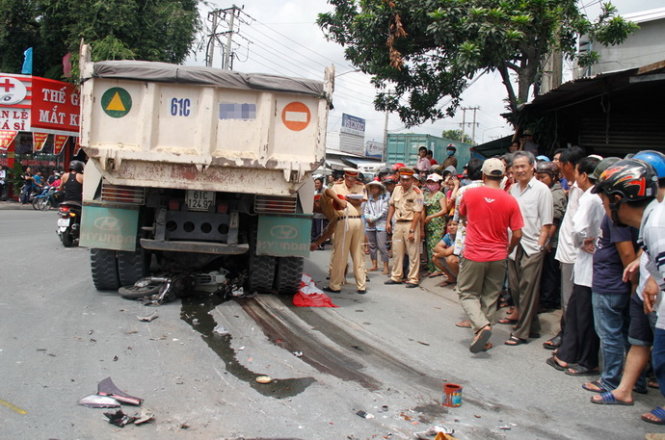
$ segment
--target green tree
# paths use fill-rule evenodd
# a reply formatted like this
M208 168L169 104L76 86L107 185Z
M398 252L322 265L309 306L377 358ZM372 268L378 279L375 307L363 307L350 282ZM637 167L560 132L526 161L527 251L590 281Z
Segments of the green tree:
M372 75L374 85L381 89L374 102L377 109L397 112L408 126L454 114L468 80L483 71L499 71L506 89L508 109L514 113L528 98L530 89L541 75L544 60L555 49L571 59L575 56L578 34L588 34L597 42L604 44L619 44L637 27L614 15L616 10L610 3L604 4L601 16L593 23L578 9L576 0L328 0L335 7L332 12L319 14L318 23L328 38L345 47L345 57L363 72ZM452 99L445 109L440 106L441 99L448 96ZM592 53L580 61L585 64L595 61ZM516 76L517 90L513 86L511 75Z
M474 145L475 143L471 137L466 134L461 130L444 130L442 133L442 137L452 140L463 142L469 144Z
M76 61L81 39L92 46L93 59L136 59L177 63L183 62L189 52L200 25L197 7L200 0L0 0L0 24L19 13L19 6L25 10L20 21L16 20L26 37L19 41L0 29L0 50L6 47L12 55L2 66L4 71L11 72L20 69L23 51L32 45L34 52L33 74L58 79L62 78L62 57L70 52Z
M31 0L0 0L0 72L13 72L20 73L23 62L23 52L28 48L32 46L38 38L38 24L36 20L36 11L35 2Z

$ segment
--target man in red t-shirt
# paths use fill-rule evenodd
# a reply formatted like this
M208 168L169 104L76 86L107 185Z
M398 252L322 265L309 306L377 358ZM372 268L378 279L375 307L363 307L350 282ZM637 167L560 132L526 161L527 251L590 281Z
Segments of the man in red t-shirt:
M524 224L518 203L513 196L500 189L500 184L505 172L505 167L502 161L494 157L483 162L482 175L484 186L470 189L466 191L460 205L460 215L467 218L467 226L465 244L458 280L458 292L461 304L470 320L474 334L470 349L473 354L492 347L488 343L491 334L491 327L497 303L504 280L507 256L518 243L522 235L521 230ZM510 229L513 235L508 237Z

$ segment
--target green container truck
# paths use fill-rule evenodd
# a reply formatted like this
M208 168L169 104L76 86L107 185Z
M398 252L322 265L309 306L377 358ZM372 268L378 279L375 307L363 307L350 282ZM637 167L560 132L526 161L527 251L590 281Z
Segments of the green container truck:
M473 146L469 144L445 138L423 134L388 134L387 156L386 161L390 164L399 163L403 163L409 166L415 166L418 156L418 150L422 145L433 151L434 157L439 164L443 163L446 157L446 149L447 145L452 144L456 146L457 150L456 156L458 160L457 171L461 174L465 165L471 158L471 149Z

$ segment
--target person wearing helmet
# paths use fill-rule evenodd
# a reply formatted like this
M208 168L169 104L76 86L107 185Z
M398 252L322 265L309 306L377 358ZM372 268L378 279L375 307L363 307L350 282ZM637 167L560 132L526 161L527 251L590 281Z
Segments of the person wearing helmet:
M82 193L83 177L84 163L77 160L70 161L69 172L62 176L60 185L58 189L63 192L63 202L71 201L80 202L82 201Z
M665 285L665 268L661 256L665 254L665 243L663 239L665 228L665 212L657 196L664 186L665 179L659 180L654 167L646 161L634 158L618 161L602 173L594 190L601 198L607 215L611 217L615 224L622 224L639 228L638 242L646 255L644 267L650 276L643 289L645 311L651 312L656 299ZM625 389L627 382L635 383L648 357L648 347L635 350L634 325L632 321L629 336L632 345L621 382L615 390L602 393L591 399L592 403L603 404L632 404L632 392ZM662 392L665 388L665 301L661 301L653 342L652 358L654 370ZM658 407L641 416L644 421L657 424L665 424L665 409ZM631 321L633 320L634 308L631 300Z

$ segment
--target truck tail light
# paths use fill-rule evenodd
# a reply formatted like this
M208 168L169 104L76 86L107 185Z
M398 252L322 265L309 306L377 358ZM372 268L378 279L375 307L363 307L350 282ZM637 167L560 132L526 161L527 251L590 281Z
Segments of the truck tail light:
M168 209L171 211L179 211L180 209L180 201L176 199L170 199L168 202Z
M288 214L296 213L297 207L297 197L284 197L262 196L256 196L254 209L256 213L263 214L279 213Z
M103 181L102 184L101 199L102 201L113 202L137 204L143 204L144 200L144 190L143 188L127 186L113 185Z

